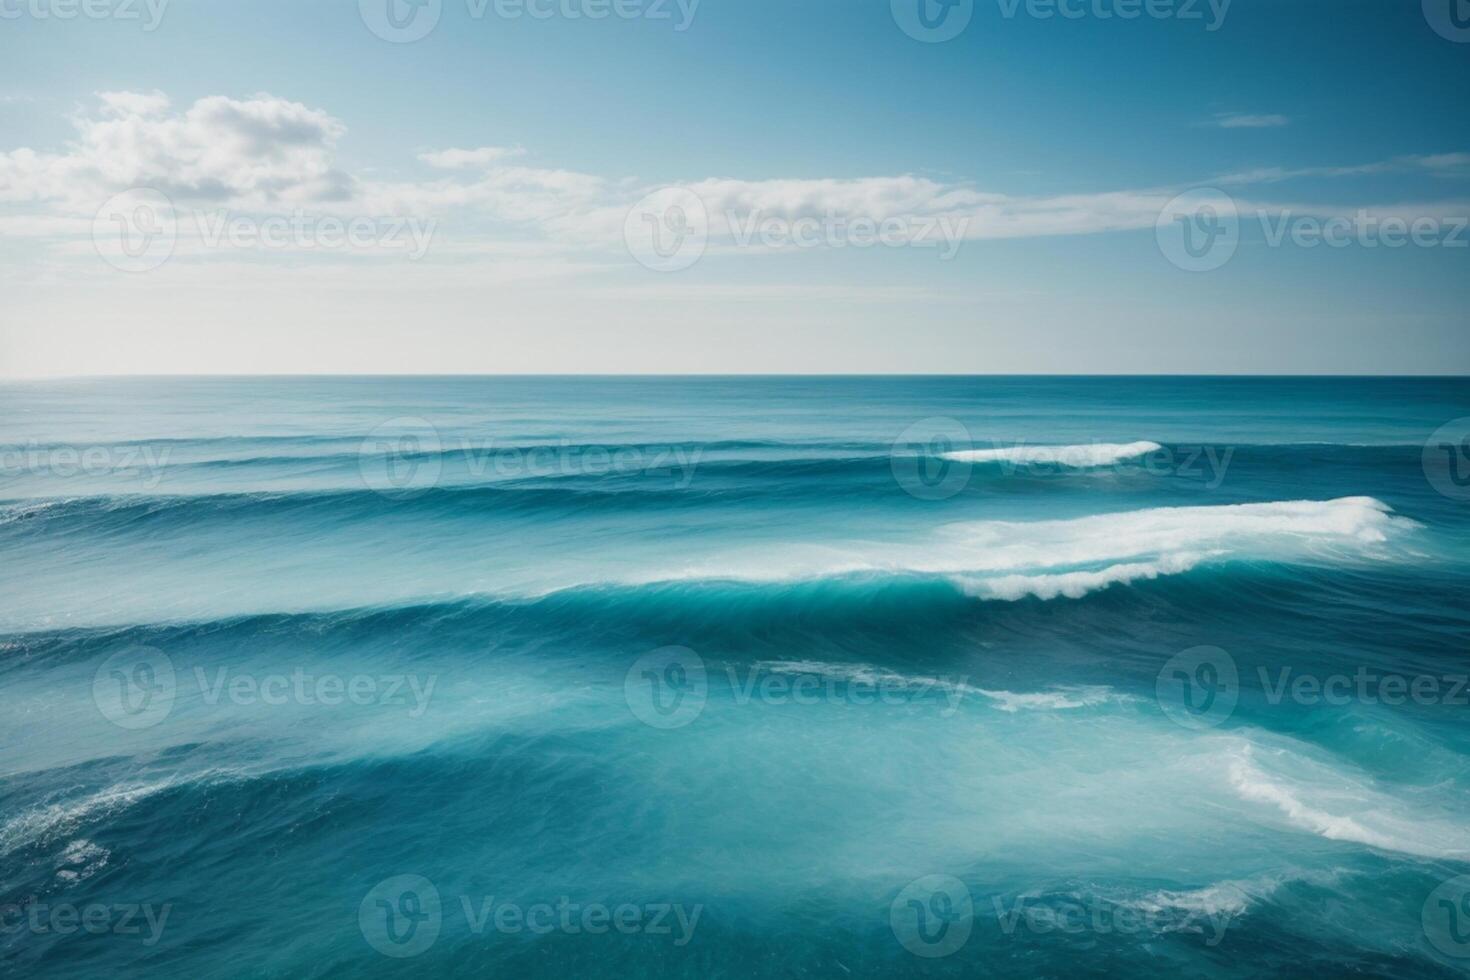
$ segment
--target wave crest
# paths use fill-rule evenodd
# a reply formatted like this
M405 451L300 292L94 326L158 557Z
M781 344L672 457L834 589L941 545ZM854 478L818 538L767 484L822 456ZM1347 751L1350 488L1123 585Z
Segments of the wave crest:
M943 454L944 458L962 462L979 463L996 462L1018 464L1049 464L1075 468L1089 468L1109 465L1158 451L1164 448L1158 443L1147 440L1127 443L1102 443L1059 445L1016 446L1003 448L961 450Z

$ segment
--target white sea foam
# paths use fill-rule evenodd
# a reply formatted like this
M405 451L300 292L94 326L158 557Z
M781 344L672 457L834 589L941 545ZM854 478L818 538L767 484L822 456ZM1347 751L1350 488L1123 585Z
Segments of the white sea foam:
M1372 788L1363 780L1280 750L1274 753L1277 769L1291 769L1290 775L1262 764L1253 746L1246 744L1229 753L1228 778L1232 789L1242 800L1267 806L1279 812L1291 826L1332 840L1349 842L1420 857L1462 860L1470 856L1470 826L1444 818L1434 818L1397 798Z
M992 701L999 710L1011 713L1024 710L1069 710L1127 699L1108 687L1079 685L1060 687L1038 692L1017 692L976 687L961 679L902 674L865 664L847 664L810 660L782 660L778 661L759 661L752 665L757 670L790 675L813 675L844 682L877 685L901 689L953 691L963 696L979 697Z
M1058 597L1077 598L1115 584L1126 584L1140 580L1151 580L1160 576L1188 572L1206 556L1200 554L1183 553L1165 556L1157 561L1120 563L1099 570L1033 575L1016 574L986 579L958 579L965 593L977 597L1013 601L1030 596L1045 600Z
M943 454L945 458L963 462L978 463L996 462L1018 464L1050 464L1076 468L1084 468L1105 466L1160 450L1162 445L1149 441L1136 441L1129 443L1093 443L1089 444L1017 446L1002 448L960 450Z
M976 688L970 690L995 702L999 710L1012 713L1023 710L1069 710L1093 706L1107 702L1125 700L1125 697L1104 686L1070 686L1055 688L1045 691L1024 693Z
M1250 902L1250 894L1241 886L1250 883L1237 881L1225 881L1195 889L1173 890L1161 889L1136 898L1118 902L1148 913L1156 913L1164 911L1181 911L1205 916L1224 915L1238 915L1246 910Z
M43 843L72 832L85 822L116 813L168 787L171 782L115 786L82 798L37 807L22 812L0 826L0 857L35 843Z
M723 580L765 582L807 581L856 574L920 574L948 576L968 593L982 598L1015 599L1028 595L1075 598L1107 586L1181 573L1212 560L1238 559L1337 562L1387 556L1390 537L1418 526L1375 498L1359 496L1334 499L1145 509L1067 519L1029 522L983 521L950 524L923 538L900 542L864 542L860 545L803 546L734 553L679 572L635 579L639 583L688 580Z
M78 839L70 842L57 858L59 867L56 874L57 879L66 884L74 884L90 878L105 867L111 854L109 850L86 839Z

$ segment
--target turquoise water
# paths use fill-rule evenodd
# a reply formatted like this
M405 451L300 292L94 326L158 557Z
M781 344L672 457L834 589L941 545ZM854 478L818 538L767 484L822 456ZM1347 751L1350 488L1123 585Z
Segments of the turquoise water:
M1465 975L1470 959L1470 592L1469 382L1463 379L797 378L126 379L0 385L0 955L14 976L1068 976Z

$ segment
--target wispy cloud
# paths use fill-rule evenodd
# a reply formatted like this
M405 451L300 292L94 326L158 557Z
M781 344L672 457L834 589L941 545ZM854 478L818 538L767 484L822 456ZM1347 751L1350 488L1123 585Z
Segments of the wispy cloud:
M541 249L545 267L558 274L601 263L622 252L629 210L655 187L631 178L527 165L523 147L499 145L425 150L417 158L439 172L426 179L382 179L340 168L335 149L347 125L321 109L264 94L242 99L209 95L180 110L162 92L105 92L71 119L77 136L62 150L48 152L22 148L0 153L0 223L9 234L81 245L99 206L113 194L140 186L168 193L177 208L230 208L277 215L304 208L328 214L441 218L454 240L438 242L435 255L467 263L495 248ZM902 174L851 178L740 179L735 177L698 177L682 183L707 209L711 249L723 251L760 220L839 222L903 220L920 229L912 239L999 239L1083 235L1152 228L1172 198L1198 181L1135 189L1020 196L982 189L968 182ZM1220 176L1208 182L1221 186L1268 185L1286 180L1405 173L1446 177L1470 176L1470 153L1450 152L1350 166L1263 168ZM1274 205L1236 193L1241 208L1281 209ZM57 244L52 253L69 254L67 245Z
M523 147L517 146L512 147L491 146L472 149L451 148L420 153L417 158L433 167L444 169L460 169L489 166L507 158L523 155L525 151Z
M1470 177L1470 153L1446 153L1431 155L1405 155L1386 160L1347 166L1323 166L1295 168L1265 167L1217 176L1211 183L1221 184L1248 184L1271 183L1300 178L1333 178L1371 176L1398 173L1416 173L1442 177Z
M1279 114L1217 113L1210 124L1219 128L1229 129L1246 128L1276 128L1288 126L1291 120L1286 116Z

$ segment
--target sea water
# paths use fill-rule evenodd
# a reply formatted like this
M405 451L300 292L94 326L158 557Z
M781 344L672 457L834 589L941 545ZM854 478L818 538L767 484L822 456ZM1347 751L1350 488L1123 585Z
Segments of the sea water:
M1470 383L1460 378L347 378L72 379L0 385L0 958L15 977L620 976L1459 976L1470 961L1470 441Z

